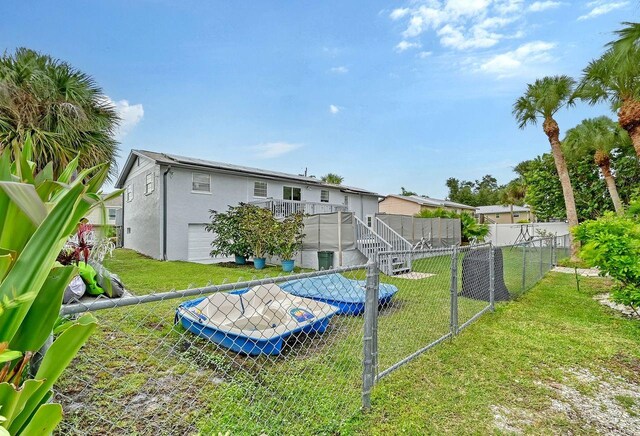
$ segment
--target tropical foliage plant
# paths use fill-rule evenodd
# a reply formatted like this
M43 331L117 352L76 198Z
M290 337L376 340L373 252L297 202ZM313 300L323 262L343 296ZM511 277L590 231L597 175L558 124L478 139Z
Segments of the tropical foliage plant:
M253 254L254 258L263 258L270 254L274 254L276 245L276 238L277 222L271 210L250 204L241 204L242 211L240 221L240 230L246 243Z
M297 253L301 249L304 236L303 230L304 230L303 215L301 212L291 215L276 223L274 240L275 244L274 254L278 255L283 260L291 260Z
M585 222L575 229L575 235L583 244L580 256L589 266L597 266L603 274L607 274L614 279L616 285L611 295L614 301L630 306L638 313L640 306L640 220L635 212L640 212L640 202L630 205L630 213L625 216L618 216L610 213L599 219Z
M33 155L32 144L28 136L24 145L5 149L0 156L0 414L5 418L0 427L14 435L50 434L62 418L61 405L50 402L52 394L51 388L96 326L95 318L89 313L73 321L60 323L58 317L64 290L77 271L74 265L61 265L56 259L69 236L75 232L81 219L101 201L98 191L106 178L108 167L104 165L82 171L78 170L79 159L72 159L56 180L52 164L47 164L39 171L31 159ZM57 336L43 356L37 368L33 366L32 358L53 332ZM32 372L32 377L27 377L27 371Z
M530 124L536 125L539 118L543 120L542 126L551 147L554 160L562 189L567 219L571 229L579 224L572 184L560 140L560 130L554 116L559 110L572 104L575 82L572 78L564 75L537 79L533 84L529 84L524 95L517 99L513 106L513 114L521 129ZM572 238L571 245L571 257L576 258L579 249L577 241Z
M58 175L78 156L81 169L105 163L114 171L117 148L114 131L119 121L116 111L102 90L90 76L74 68L67 63L25 48L19 48L15 52L0 56L0 150L12 143L23 144L28 136L33 140L32 159L39 171L49 164L54 175Z
M211 256L228 256L233 255L246 259L253 254L247 238L243 231L242 225L243 221L242 219L243 213L248 209L243 205L237 206L229 206L226 212L217 212L211 209L211 222L205 227L207 231L212 232L215 236L212 245Z

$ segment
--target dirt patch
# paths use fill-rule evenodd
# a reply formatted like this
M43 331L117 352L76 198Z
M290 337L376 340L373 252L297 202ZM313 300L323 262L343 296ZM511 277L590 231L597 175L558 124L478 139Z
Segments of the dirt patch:
M631 318L640 319L640 314L635 311L631 307L616 303L611 300L611 296L609 293L594 295L594 299L599 302L599 303L619 312L625 316Z
M595 268L578 268L576 269L568 267L554 267L551 271L556 272L570 274L574 274L577 272L578 275L585 277L600 277L600 271Z
M491 405L495 428L501 432L519 434L535 429L539 423L555 418L560 418L576 425L588 432L612 435L636 435L640 426L640 385L615 375L608 370L602 369L598 375L584 368L568 368L562 383L537 382L539 385L549 390L551 400L548 408L541 411L532 411L521 408L511 408L501 405Z

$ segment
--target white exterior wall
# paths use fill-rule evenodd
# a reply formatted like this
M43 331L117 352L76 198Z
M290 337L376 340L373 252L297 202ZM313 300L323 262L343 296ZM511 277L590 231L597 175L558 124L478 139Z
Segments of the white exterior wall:
M487 242L490 241L497 246L502 246L514 244L517 239L519 243L524 241L518 239L521 231L525 231L525 227L528 227L528 234L534 238L539 238L538 230L549 232L559 236L569 234L569 227L567 223L563 222L551 222L547 223L513 224L489 224L489 234L486 239Z
M124 206L123 229L124 248L129 248L154 258L161 259L162 229L161 225L162 213L160 198L162 194L162 175L159 167L153 160L138 156L138 160L133 166L124 184ZM146 176L150 173L154 173L154 190L149 194L145 194ZM129 185L133 186L133 197L132 201L127 201L126 189Z
M172 168L167 178L167 220L167 260L188 260L188 232L189 224L199 224L204 225L210 221L210 210L226 211L229 205L236 205L241 202L259 201L263 198L254 197L254 181L262 181L267 183L267 196L276 199L283 199L283 186L301 188L301 201L320 202L321 189L329 189L329 204L343 204L345 195L349 197L349 210L355 212L358 217L362 219L368 214L374 215L377 211L378 202L376 197L356 194L344 194L337 188L313 186L294 181L273 180L249 175L238 175L209 171L204 171L181 168ZM192 176L194 172L211 174L211 193L192 193ZM158 183L162 183L161 173L167 168L163 166L158 172L160 176ZM162 207L157 210L161 227Z

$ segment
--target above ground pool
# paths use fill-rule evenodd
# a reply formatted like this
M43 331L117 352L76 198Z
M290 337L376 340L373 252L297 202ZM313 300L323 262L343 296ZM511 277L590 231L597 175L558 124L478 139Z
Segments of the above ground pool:
M285 339L294 333L323 333L327 328L330 318L338 312L338 307L319 301L290 294L282 290L277 284L266 284L253 287L240 293L236 292L230 293L222 292L183 303L176 310L176 322L180 322L184 328L221 346L242 354L255 355L265 354L274 355L280 354Z
M365 288L366 282L361 280L350 280L340 274L329 274L320 276L290 281L280 284L281 288L287 292L295 295L320 301L339 307L339 314L350 315L358 315L364 312L365 304ZM380 283L379 294L379 305L387 304L398 290L396 286L389 284Z

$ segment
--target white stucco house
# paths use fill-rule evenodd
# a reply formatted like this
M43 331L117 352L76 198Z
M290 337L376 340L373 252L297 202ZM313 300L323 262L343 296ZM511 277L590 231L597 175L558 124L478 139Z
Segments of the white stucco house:
M277 216L284 216L297 210L310 214L341 212L351 212L362 221L371 220L378 211L378 194L362 189L325 183L315 178L174 155L144 150L132 150L114 186L124 189L122 204L123 218L123 246L157 259L195 261L199 262L212 260L209 255L213 235L205 230L206 223L210 222L210 210L225 211L229 205L236 205L240 203L255 203L272 209Z

